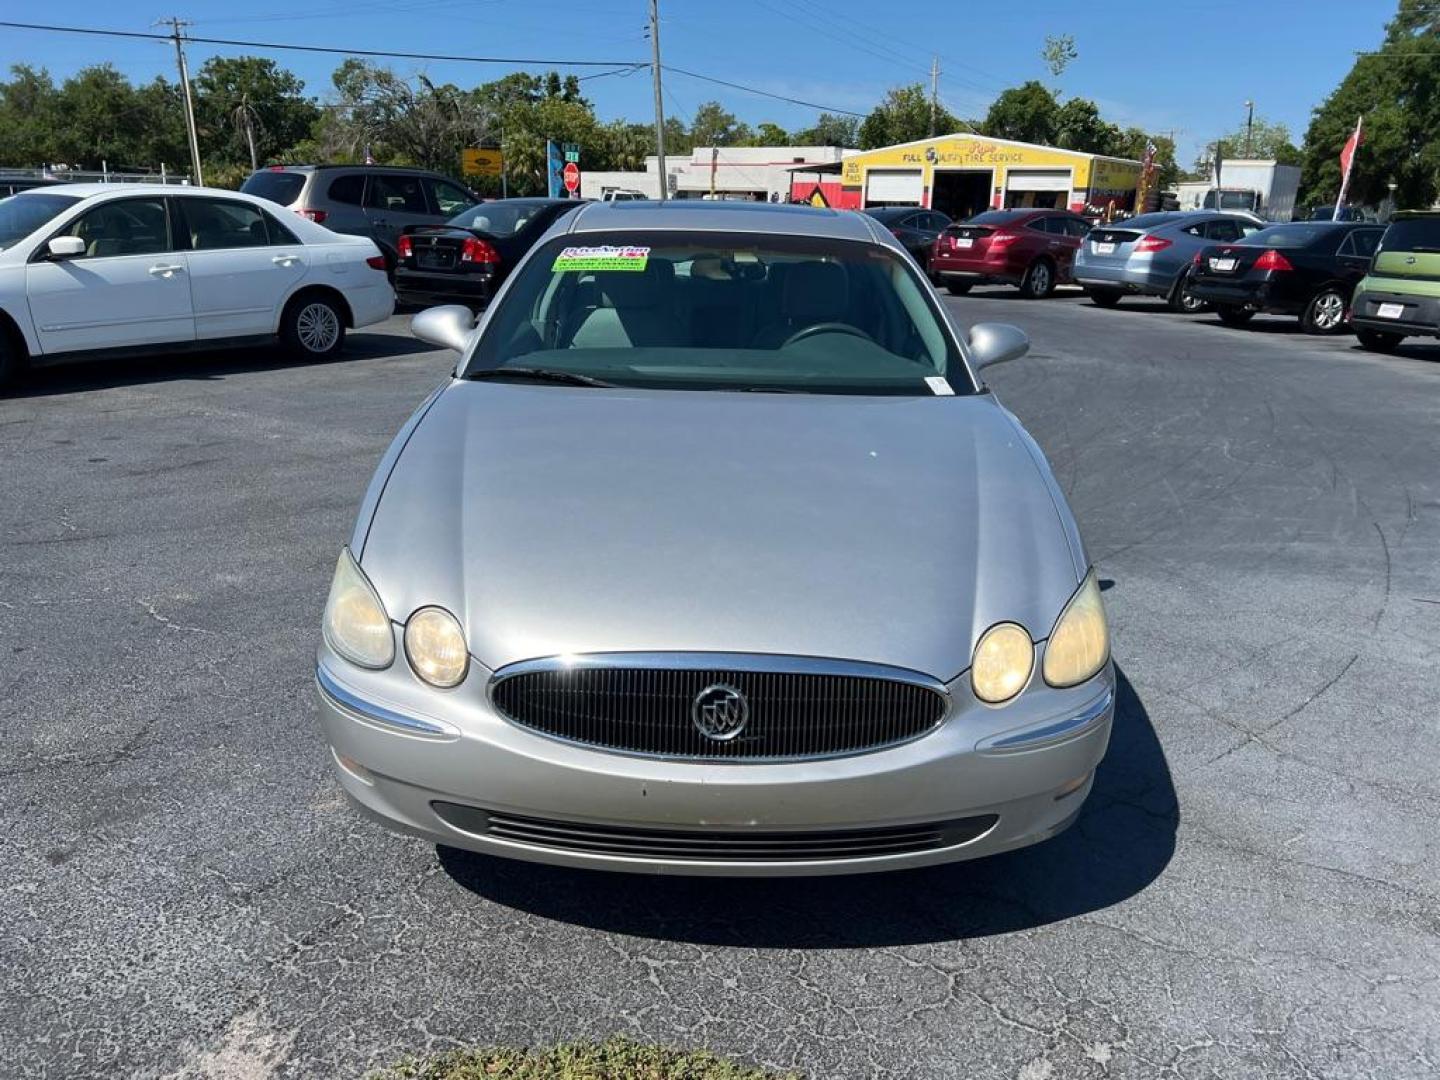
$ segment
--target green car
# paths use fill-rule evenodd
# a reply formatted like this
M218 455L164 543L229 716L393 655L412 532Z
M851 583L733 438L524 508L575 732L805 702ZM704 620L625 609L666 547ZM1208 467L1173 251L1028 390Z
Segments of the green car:
M1440 211L1405 211L1395 214L1381 240L1367 276L1359 283L1353 296L1351 320L1362 346L1373 351L1392 352L1406 336L1440 337Z

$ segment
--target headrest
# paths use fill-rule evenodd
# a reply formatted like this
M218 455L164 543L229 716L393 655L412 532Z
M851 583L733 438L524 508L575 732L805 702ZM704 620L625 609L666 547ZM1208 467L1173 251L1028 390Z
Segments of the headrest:
M787 270L782 293L782 307L785 317L793 321L811 324L838 320L848 306L848 274L840 263L821 261L811 261L792 265Z
M643 271L597 271L594 275L595 284L599 289L605 306L630 309L650 308L670 303L670 288L674 279L674 265L667 260L651 259Z

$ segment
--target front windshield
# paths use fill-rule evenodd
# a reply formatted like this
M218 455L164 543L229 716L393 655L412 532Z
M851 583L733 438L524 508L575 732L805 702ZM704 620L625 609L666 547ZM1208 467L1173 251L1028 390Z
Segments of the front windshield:
M528 203L511 200L485 203L469 208L450 220L449 225L475 230L497 237L508 237L517 233L546 207L546 203Z
M493 369L538 368L633 387L791 392L921 395L975 392L938 308L907 259L871 243L753 234L689 233L672 231L559 237L537 251L512 282L487 325L466 368L467 377L493 377Z
M38 229L61 212L79 201L78 196L44 193L23 193L0 200L0 249L8 247Z

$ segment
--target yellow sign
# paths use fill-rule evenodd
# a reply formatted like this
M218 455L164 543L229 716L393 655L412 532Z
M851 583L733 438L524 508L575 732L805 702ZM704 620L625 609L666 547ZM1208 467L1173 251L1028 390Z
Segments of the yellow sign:
M493 149L465 148L462 152L462 173L468 176L497 176L501 174L503 166L503 156L501 150Z

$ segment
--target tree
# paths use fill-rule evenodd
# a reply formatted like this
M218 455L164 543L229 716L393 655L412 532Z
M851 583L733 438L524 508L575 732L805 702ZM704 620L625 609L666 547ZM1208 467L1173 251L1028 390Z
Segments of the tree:
M822 112L811 128L793 133L795 145L853 147L859 145L859 122L858 118Z
M212 57L203 64L195 79L197 124L201 137L202 153L206 160L226 164L244 163L256 169L260 161L272 159L308 137L319 115L319 109L303 94L304 82L269 59L249 56L234 58Z
M1062 148L1104 155L1117 155L1122 139L1122 133L1116 126L1103 120L1097 106L1087 99L1072 97L1057 109L1055 121L1054 144Z
M754 146L782 146L791 145L791 135L783 128L769 121L760 124L752 136L751 141Z
M332 150L351 160L367 151L378 161L415 165L453 174L458 171L460 150L493 139L498 117L477 107L474 97L449 84L437 85L423 75L416 76L414 84L385 67L350 57L332 75L341 115L326 125L323 133Z
M690 140L693 146L725 146L742 145L750 139L750 128L723 108L718 102L710 101L702 104L696 109L690 128Z
M1282 123L1269 121L1257 116L1254 121L1248 136L1249 150L1247 154L1247 130L1245 124L1221 138L1227 157L1250 157L1260 159L1275 159L1281 163L1299 165L1303 159L1301 152L1292 142L1288 127ZM1208 151L1204 159L1208 163Z
M1161 135L1150 135L1140 128L1130 127L1120 132L1113 154L1120 157L1136 160L1143 160L1147 144L1152 143L1156 146L1155 160L1158 176L1158 185L1161 190L1172 189L1181 178L1182 172L1176 161L1174 139Z
M914 85L890 89L882 101L861 123L858 133L859 148L866 149L925 139L932 133L931 104L923 85ZM939 133L949 133L961 129L962 123L943 107L936 111L934 130Z
M47 71L20 64L10 67L10 80L0 84L0 161L17 166L38 166L61 159L56 143L57 134L62 125L58 114L59 92Z
M1395 182L1398 206L1429 206L1436 197L1440 176L1440 11L1432 0L1400 0L1395 18L1388 25L1385 39L1378 52L1360 55L1345 78L1314 112L1304 140L1301 202L1331 204L1338 195L1341 178L1339 154L1362 114L1364 118L1364 142L1354 162L1348 199L1355 203L1378 203L1388 195L1388 183Z
M1039 82L1031 80L1017 87L1004 90L991 106L983 123L983 133L992 137L1042 144L1053 145L1057 137L1060 123L1060 107L1051 91Z
M1062 34L1060 35L1046 35L1041 55L1052 75L1057 78L1061 76L1068 65L1079 57L1073 35Z

